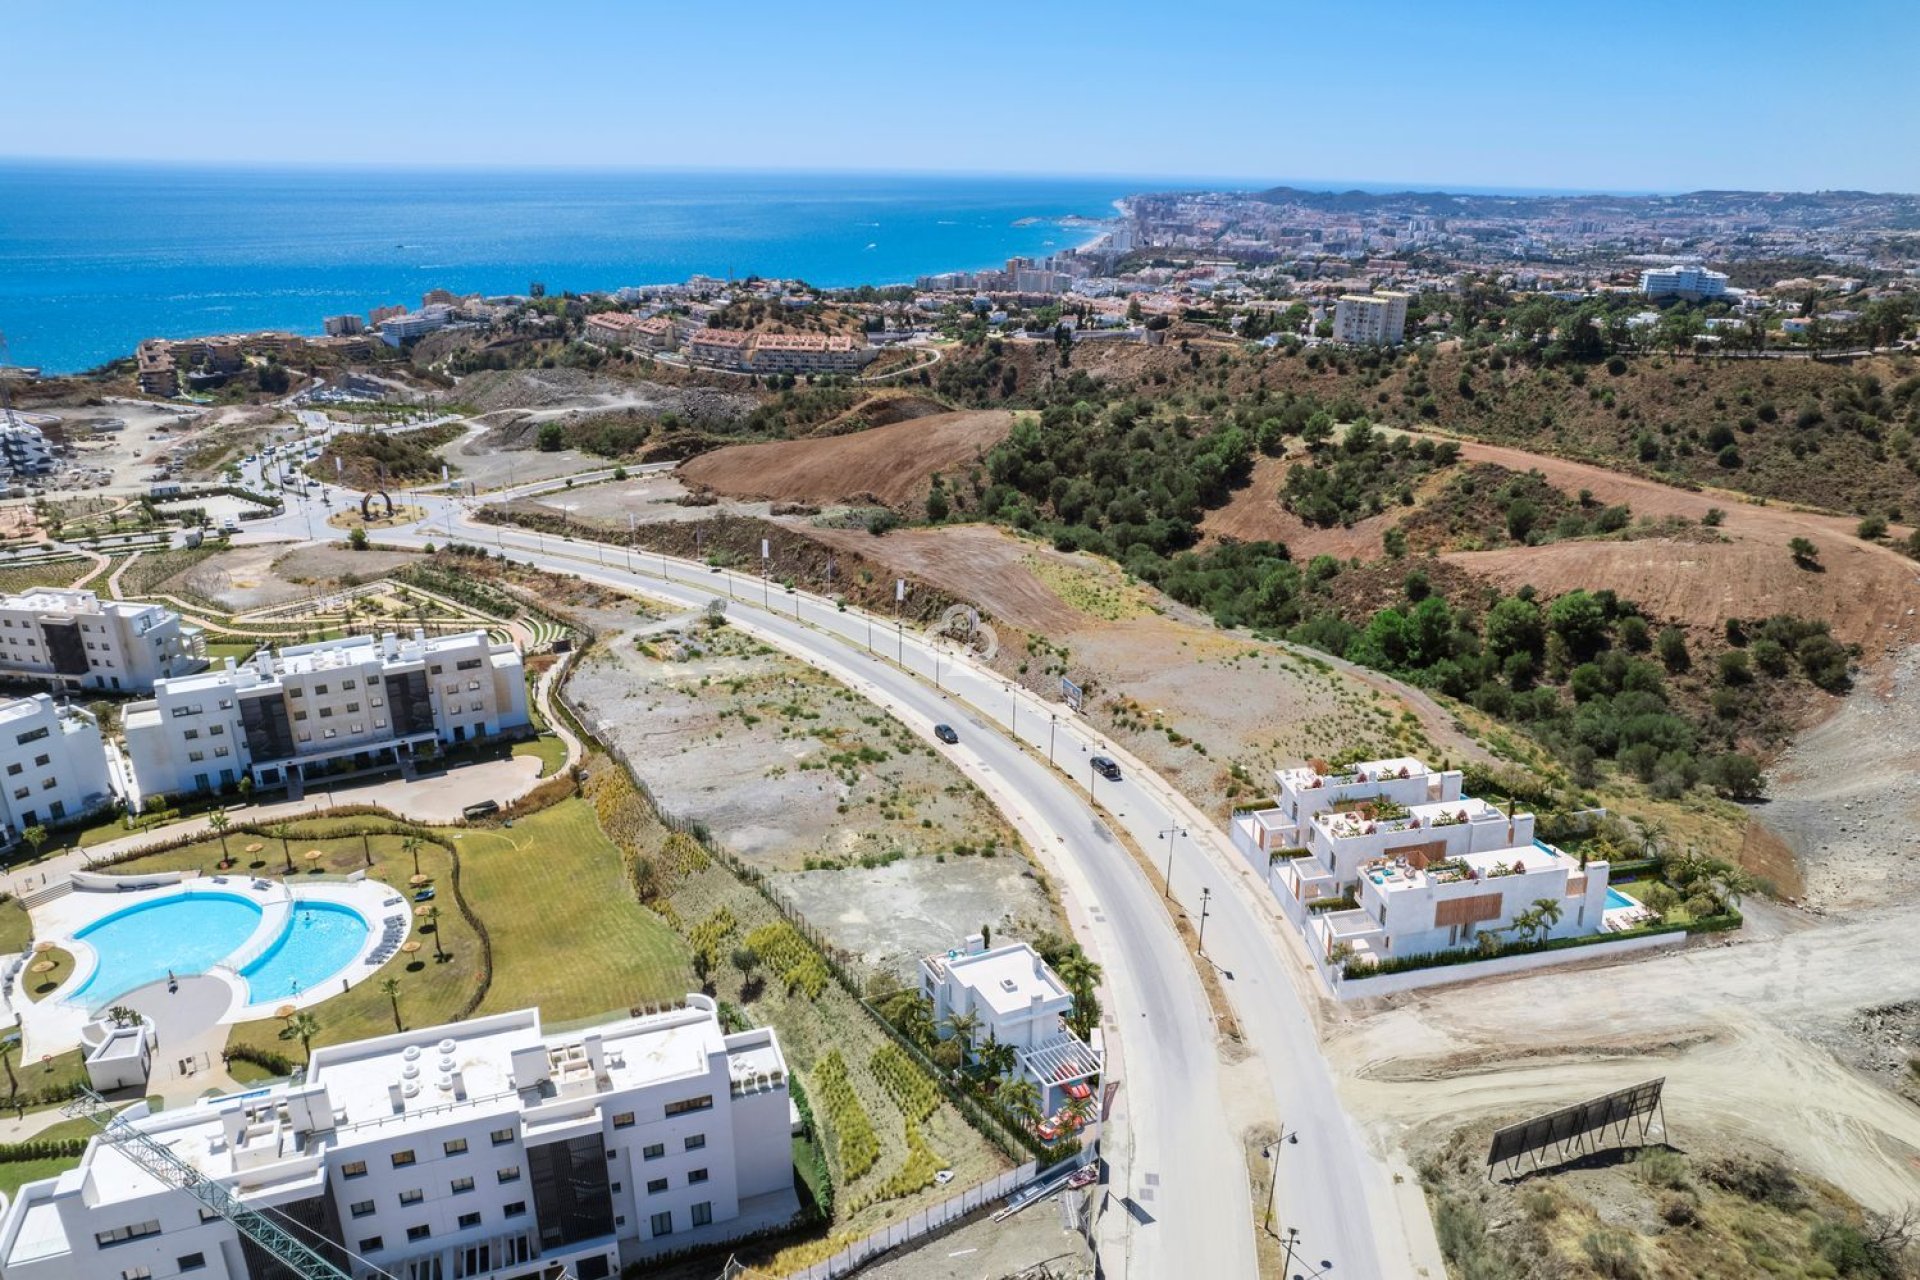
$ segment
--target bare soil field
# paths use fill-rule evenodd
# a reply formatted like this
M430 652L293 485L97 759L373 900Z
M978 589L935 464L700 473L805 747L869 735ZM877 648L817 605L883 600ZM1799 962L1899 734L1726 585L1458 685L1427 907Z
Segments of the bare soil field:
M934 472L954 475L985 456L1010 430L1014 415L1004 411L983 411L919 417L847 435L724 447L688 460L679 470L685 480L730 496L825 505L867 502L907 511L923 502Z
M854 531L810 530L811 536L831 545L859 546L862 554L977 605L999 633L998 668L1048 697L1059 697L1058 676L1065 674L1085 688L1094 723L1149 762L1205 808L1222 813L1229 802L1265 802L1274 767L1345 748L1424 753L1440 759L1486 758L1432 701L1386 677L1358 674L1306 651L1221 632L1210 621L1127 579L1117 567L1094 556L1069 553L985 524L895 531L881 538Z
M537 410L540 417L630 408L657 413L673 412L692 421L730 421L752 410L758 399L750 394L698 386L676 386L636 379L620 379L576 369L555 368L476 372L461 380L457 394L480 415L502 410Z
M416 558L412 553L374 550L353 552L328 544L312 544L289 550L284 542L237 547L210 555L158 583L155 592L208 600L236 613L296 600L341 586L343 577L350 574L361 580L376 577Z
M1256 460L1249 484L1234 492L1228 504L1207 513L1201 522L1202 542L1208 545L1230 539L1242 542L1275 541L1286 544L1296 560L1304 562L1319 554L1328 554L1342 560L1354 557L1373 558L1382 554L1382 534L1401 518L1402 512L1393 509L1346 527L1320 528L1308 525L1281 506L1278 495L1286 482L1287 473L1302 460L1298 457L1260 457Z
M572 519L584 522L598 522L616 530L623 528L630 516L638 524L701 521L720 513L762 517L769 515L771 503L722 499L710 504L690 505L684 501L692 493L675 472L650 471L633 474L623 481L614 480L547 493L517 504L565 513ZM526 457L552 457L557 455L522 455Z
M435 450L465 480L484 490L534 483L608 466L608 461L575 450L541 451L534 447L534 430L517 434L475 419L461 435ZM518 424L524 415L506 415Z
M1011 827L933 748L835 682L730 628L709 629L694 615L682 615L597 644L572 677L572 697L596 713L668 813L704 823L730 849L764 869L837 944L869 965L904 974L921 955L950 946L985 923L1020 935L1063 926L1045 887Z

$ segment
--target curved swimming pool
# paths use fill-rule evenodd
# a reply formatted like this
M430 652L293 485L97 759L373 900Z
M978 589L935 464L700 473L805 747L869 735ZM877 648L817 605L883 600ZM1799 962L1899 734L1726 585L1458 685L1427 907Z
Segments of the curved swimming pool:
M76 932L75 938L92 946L98 962L86 982L67 999L95 1009L137 988L166 978L170 972L178 976L201 975L245 943L259 926L264 912L258 904L232 894L196 893L169 896L116 911Z
M248 985L250 1006L295 998L340 975L358 955L371 929L361 912L329 901L295 902L279 939L240 973Z
M98 961L84 983L65 999L95 1010L138 988L168 978L204 974L242 949L261 927L264 914L261 904L227 892L178 893L121 909L79 930L73 937L90 945ZM361 911L334 902L301 900L290 905L278 936L241 970L249 1006L292 1000L343 975L358 955L372 929Z

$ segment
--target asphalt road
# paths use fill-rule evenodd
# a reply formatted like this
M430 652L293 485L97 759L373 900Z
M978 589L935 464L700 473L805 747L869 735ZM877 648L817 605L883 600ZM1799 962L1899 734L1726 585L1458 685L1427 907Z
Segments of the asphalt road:
M1102 1258L1111 1275L1253 1276L1255 1220L1245 1162L1226 1107L1211 1013L1187 951L1154 888L1088 803L1088 792L1157 862L1171 844L1174 894L1196 917L1207 895L1206 950L1272 1090L1271 1110L1299 1140L1280 1149L1274 1222L1298 1229L1308 1273L1390 1278L1415 1274L1390 1177L1342 1108L1307 1010L1285 967L1304 963L1283 937L1276 915L1217 827L1157 777L1100 737L1060 703L1042 701L918 632L808 594L771 590L760 578L617 548L468 522L463 501L414 493L428 516L412 527L383 532L381 541L410 546L457 537L510 552L515 558L695 607L731 591L730 619L833 674L926 735L937 721L960 730L956 761L1006 811L1067 890L1077 935L1104 970L1110 1059L1123 1086L1105 1147L1113 1178L1110 1208L1101 1221ZM285 516L250 526L299 534L314 500L293 499ZM1118 783L1092 777L1084 762L1097 752L1119 759L1125 776ZM359 495L334 487L334 507Z

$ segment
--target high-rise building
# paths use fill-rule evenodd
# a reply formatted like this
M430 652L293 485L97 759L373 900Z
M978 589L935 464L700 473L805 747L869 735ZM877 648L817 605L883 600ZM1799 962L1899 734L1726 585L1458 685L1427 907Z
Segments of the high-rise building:
M1339 298L1336 305L1333 336L1336 341L1349 344L1396 345L1403 341L1407 307L1410 295L1402 292L1385 291L1368 295L1347 295Z

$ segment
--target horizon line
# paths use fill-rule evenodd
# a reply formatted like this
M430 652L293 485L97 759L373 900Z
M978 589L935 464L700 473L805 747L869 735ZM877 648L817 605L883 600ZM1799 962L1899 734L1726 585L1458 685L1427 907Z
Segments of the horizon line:
M1161 184L1138 187L1128 195L1172 189L1255 192L1283 188L1335 194L1351 191L1377 195L1401 194L1655 197L1721 191L1761 194L1816 194L1833 191L1856 191L1877 195L1907 195L1912 193L1845 188L1790 189L1761 187L1711 186L1688 189L1647 187L1559 187L1469 182L1451 186L1431 181L1237 175L1153 174L1096 171L1062 172L1048 170L837 166L543 163L539 161L496 162L364 160L200 159L0 154L0 166L82 168L88 166L193 172L417 172L490 174L697 175L944 178Z

